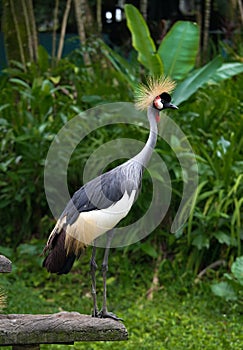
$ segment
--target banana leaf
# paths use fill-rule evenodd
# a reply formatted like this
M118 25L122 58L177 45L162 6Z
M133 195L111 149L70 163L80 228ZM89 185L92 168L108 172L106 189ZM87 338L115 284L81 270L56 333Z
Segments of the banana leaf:
M131 65L126 59L125 60L122 56L117 53L102 41L100 41L101 50L104 55L111 63L124 80L126 80L131 87L135 90L137 86L137 79L135 70L137 68L132 66Z
M219 68L217 70L213 76L211 77L210 81L217 83L224 80L232 77L238 74L243 73L243 63L237 62L233 62L229 63L225 63Z
M204 84L210 80L210 78L214 76L219 68L222 64L222 58L218 56L217 57L203 67L193 71L189 76L189 77L185 79L180 83L179 82L173 94L173 102L177 105L181 104L182 102L186 100L191 96Z
M165 75L169 76L175 80L181 80L185 78L190 71L194 68L199 46L199 29L197 24L187 21L177 21L166 35L159 46L158 53L164 65L164 71Z
M158 76L163 74L163 64L157 52L155 44L152 38L151 38L149 29L144 19L138 10L133 5L127 4L125 6L125 10L127 25L132 35L132 44L135 49L138 53L138 60L142 65L148 69L149 74L153 75Z

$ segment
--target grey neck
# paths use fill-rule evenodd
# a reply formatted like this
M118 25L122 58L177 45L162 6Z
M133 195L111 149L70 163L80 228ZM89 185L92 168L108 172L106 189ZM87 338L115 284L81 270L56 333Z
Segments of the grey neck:
M138 161L139 163L145 167L148 163L151 157L153 151L155 147L157 140L158 127L157 126L156 116L158 116L158 112L155 108L151 107L148 107L147 114L150 126L150 131L148 139L144 147L133 159L134 160Z

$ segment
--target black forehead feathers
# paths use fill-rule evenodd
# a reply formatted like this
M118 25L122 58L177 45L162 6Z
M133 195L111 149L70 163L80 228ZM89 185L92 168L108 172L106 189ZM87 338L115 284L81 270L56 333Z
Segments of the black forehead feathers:
M166 93L168 92L163 92L160 96L161 100L162 100L166 102L171 102L171 98L170 94Z

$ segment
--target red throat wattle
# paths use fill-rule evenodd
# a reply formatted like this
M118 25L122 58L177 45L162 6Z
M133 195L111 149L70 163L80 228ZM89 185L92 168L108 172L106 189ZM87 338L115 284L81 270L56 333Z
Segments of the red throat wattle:
M158 124L160 120L160 116L159 113L157 113L156 117L156 121Z

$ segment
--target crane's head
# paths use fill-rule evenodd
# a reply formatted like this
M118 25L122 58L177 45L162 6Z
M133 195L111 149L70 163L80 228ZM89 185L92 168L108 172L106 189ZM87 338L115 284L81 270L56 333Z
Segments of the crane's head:
M170 94L175 87L175 83L170 79L165 77L157 78L150 77L147 82L147 85L143 85L143 84L139 86L136 95L136 100L135 105L137 109L143 110L153 106L156 110L161 111L167 108L178 109L178 107L171 103L171 98Z
M178 109L178 107L171 103L171 97L169 93L165 92L164 92L160 95L155 97L154 101L153 102L153 107L160 111L167 108Z

